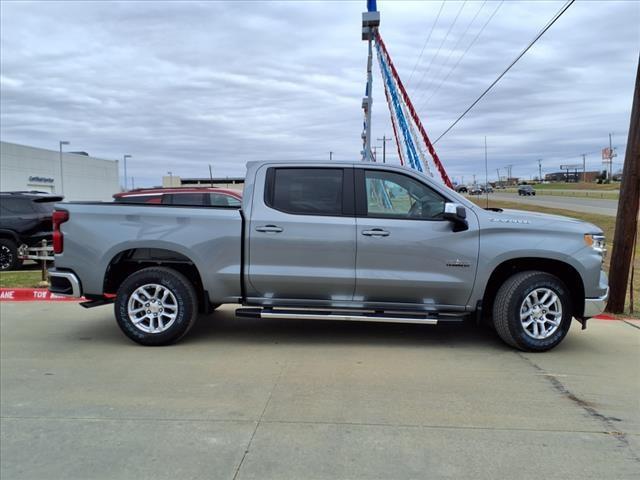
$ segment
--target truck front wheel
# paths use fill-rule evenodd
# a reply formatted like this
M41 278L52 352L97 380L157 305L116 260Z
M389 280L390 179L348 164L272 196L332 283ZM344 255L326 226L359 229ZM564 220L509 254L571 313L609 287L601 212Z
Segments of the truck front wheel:
M538 271L526 271L514 275L506 280L496 294L493 309L493 322L497 333L504 342L514 347L524 351L538 352L552 349L562 341L570 327L572 316L571 297L568 290L562 281L553 275Z
M142 345L151 346L169 345L176 342L184 336L194 324L197 317L197 297L194 287L186 277L173 269L162 267L151 267L137 271L125 279L118 290L115 303L115 314L119 327L128 338Z
M0 271L12 270L19 268L22 262L18 257L18 253L17 246L15 242L9 239L0 238Z

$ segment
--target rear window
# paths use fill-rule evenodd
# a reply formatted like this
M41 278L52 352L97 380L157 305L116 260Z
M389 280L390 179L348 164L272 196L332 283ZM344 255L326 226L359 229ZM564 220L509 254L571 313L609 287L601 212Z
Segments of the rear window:
M210 205L216 207L241 207L241 201L236 198L229 195L218 193L210 193L209 196Z
M34 198L26 197L19 198L17 197L0 197L0 214L4 216L29 215L34 214L49 214L53 211L55 202L34 202Z
M178 194L165 194L162 203L164 204L184 206L207 206L206 194L202 193L180 193Z
M266 203L273 208L287 213L311 215L343 215L343 169L305 168L272 168L268 174L268 186Z

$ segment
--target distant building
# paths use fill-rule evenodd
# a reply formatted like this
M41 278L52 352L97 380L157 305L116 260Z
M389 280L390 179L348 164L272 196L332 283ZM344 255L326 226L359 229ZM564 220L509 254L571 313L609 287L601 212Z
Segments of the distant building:
M118 161L93 157L84 152L63 152L61 167L59 151L39 148L6 142L0 142L0 191L39 191L64 195L66 200L75 201L112 201L112 195L120 191Z
M589 171L585 172L572 170L563 170L565 171L556 172L545 174L545 181L554 182L568 182L573 183L580 182L584 181L588 183L596 181L601 172L597 171Z
M231 188L239 190L243 190L245 181L244 177L215 177L212 179L207 177L203 178L183 178L179 176L171 175L162 177L162 187L169 188L190 187L199 186Z

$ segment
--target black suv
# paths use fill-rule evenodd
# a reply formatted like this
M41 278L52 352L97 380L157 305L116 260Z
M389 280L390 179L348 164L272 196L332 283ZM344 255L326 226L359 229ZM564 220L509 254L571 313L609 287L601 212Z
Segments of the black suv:
M30 247L45 239L51 242L52 234L52 213L56 202L61 201L64 197L35 191L0 192L0 271L14 269L20 266L22 262L18 255L18 248L23 245Z
M536 192L535 191L531 185L521 185L518 189L518 195L521 196L531 196L531 195L535 196Z

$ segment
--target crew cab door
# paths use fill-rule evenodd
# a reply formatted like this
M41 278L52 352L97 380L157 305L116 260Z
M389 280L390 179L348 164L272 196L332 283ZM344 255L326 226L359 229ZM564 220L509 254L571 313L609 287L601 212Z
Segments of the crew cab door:
M274 303L287 303L285 299L302 300L316 300L327 303L352 300L355 282L355 256L356 238L354 211L353 168L293 167L270 166L258 171L255 180L255 191L246 233L249 237L247 298L274 299ZM264 185L264 191L258 185Z
M465 306L472 291L478 261L479 235L477 219L470 211L467 216L468 230L454 232L452 223L442 218L446 198L435 189L413 176L401 172L359 168L355 170L357 229L356 286L354 299L367 303L383 303L416 304L442 308L448 306Z

